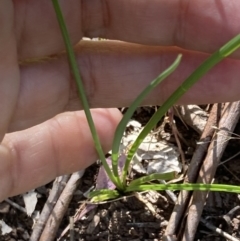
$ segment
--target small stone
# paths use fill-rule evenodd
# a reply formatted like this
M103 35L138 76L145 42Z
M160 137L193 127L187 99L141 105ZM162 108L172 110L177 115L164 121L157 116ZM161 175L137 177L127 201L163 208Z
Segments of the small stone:
M92 234L95 229L98 225L100 221L100 219L99 215L95 215L93 219L89 225L88 226L86 233L88 234Z
M27 231L25 231L22 236L24 239L25 240L29 240L30 238L30 237Z
M0 213L4 214L8 213L10 208L10 204L9 204L6 202L1 202L0 205Z

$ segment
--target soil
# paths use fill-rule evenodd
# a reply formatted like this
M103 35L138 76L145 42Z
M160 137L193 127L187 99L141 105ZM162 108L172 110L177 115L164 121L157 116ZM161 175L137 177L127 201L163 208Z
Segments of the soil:
M80 220L74 224L74 240L89 241L95 240L104 241L108 240L111 241L154 241L163 240L163 235L174 207L174 203L165 192L152 192L148 193L141 193L140 196L128 196L119 200L97 205ZM222 193L209 193L202 217L203 217L212 224L240 240L240 196L236 194ZM32 231L33 219L6 202L0 203L0 219L12 228L12 232L8 234L0 236L0 240L7 241L14 241L29 240ZM59 228L57 236L62 232L69 223L69 217L74 216L82 205L88 205L80 202L85 200L82 194L93 186L100 165L96 164L87 169L78 188L82 193L76 192L70 204L67 212ZM240 156L238 156L224 165L220 165L215 176L215 182L240 185ZM187 141L189 146L182 145L187 160L190 160L192 154L189 150L194 150L199 135L191 129L187 129L178 118L177 125L179 131ZM212 232L204 224L200 223L194 240L227 240L219 235ZM37 189L39 196L36 210L42 210L48 196L52 183ZM239 151L240 139L233 139L229 141L228 146L222 159L225 160ZM154 109L154 108L141 108L136 112L135 117L139 121L146 123ZM166 123L163 127L169 142L175 142L169 126ZM22 207L24 207L22 196L17 196L10 199ZM235 134L240 134L240 122L235 129ZM69 240L69 233L60 240Z

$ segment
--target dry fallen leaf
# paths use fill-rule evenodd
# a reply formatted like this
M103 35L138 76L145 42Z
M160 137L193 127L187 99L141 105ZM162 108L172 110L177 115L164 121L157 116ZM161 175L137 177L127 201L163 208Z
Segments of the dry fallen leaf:
M1 234L4 235L10 233L12 230L12 228L6 224L3 220L0 220L0 222Z
M25 205L25 206L27 213L28 216L31 216L34 211L38 200L37 197L37 193L33 190L29 191L28 193L24 194L23 193L23 198Z

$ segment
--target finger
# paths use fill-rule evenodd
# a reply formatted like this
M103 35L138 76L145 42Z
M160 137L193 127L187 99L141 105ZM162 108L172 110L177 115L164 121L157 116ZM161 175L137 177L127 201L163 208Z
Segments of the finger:
M233 37L239 33L240 11L240 2L235 0L221 0L217 1L201 0L190 1L174 0L160 0L146 1L124 0L106 1L95 0L91 1L87 0L70 0L67 2L62 1L61 5L71 37L73 43L77 43L83 36L108 38L143 44L177 46L187 49L209 52L213 52ZM18 49L21 59L45 56L56 53L64 49L64 46L54 11L51 2L47 0L40 1L36 0L28 1L14 1L15 6L16 26L16 34L18 41ZM236 56L240 57L239 50Z
M172 63L179 53L183 53L183 59L176 71L172 74L146 98L143 104L160 105L207 57L207 55L199 52L186 51L176 48L150 47L111 41L84 41L76 48L79 65L91 107L118 107L130 105L139 93L155 78ZM21 70L21 87L17 109L13 118L9 131L23 129L41 122L63 111L82 109L81 104L79 100L76 87L70 73L66 58L62 57L59 59L54 59L48 62L31 64L30 66L24 66ZM178 103L184 104L195 103L201 104L231 101L238 100L240 95L240 84L239 80L240 72L240 60L227 59L213 69L198 82L193 88L188 91Z
M198 0L193 1L183 0L155 0L150 2L142 0L140 1L128 0L108 1L108 15L110 24L106 27L104 37L112 39L120 39L126 41L146 44L172 46L176 46L188 49L202 51L210 53L215 51L237 34L239 34L239 19L232 16L237 16L240 9L240 2L233 0L222 0L218 1ZM89 11L91 11L91 5L88 0ZM240 56L240 52L238 52L238 57ZM90 34L94 34L94 30Z
M83 112L69 112L60 115L42 124L26 130L6 135L0 148L0 157L1 161L0 172L0 201L9 196L15 195L31 189L46 183L50 181L57 176L77 171L87 167L97 160L98 158L85 116ZM92 112L98 133L105 152L109 150L112 143L114 131L121 117L120 113L117 109L101 110L99 109Z
M18 50L19 58L22 59L40 57L48 55L54 54L64 49L64 44L52 3L52 1L46 0L40 0L42 1L34 0L29 1L27 0L20 1L14 1L15 11L15 26L16 36L18 44ZM81 22L81 0L69 0L67 1L61 1L61 7L63 10L64 17L66 20L66 24L71 36L72 41L75 43L79 41L82 37Z
M13 13L13 7L12 2L7 0L1 1L0 16L0 27L1 31L0 34L0 102L1 106L0 130L0 143L8 127L8 125L12 116L15 106L18 94L19 86L19 81L20 77L19 72L17 59L17 55L15 38L13 28L14 28Z

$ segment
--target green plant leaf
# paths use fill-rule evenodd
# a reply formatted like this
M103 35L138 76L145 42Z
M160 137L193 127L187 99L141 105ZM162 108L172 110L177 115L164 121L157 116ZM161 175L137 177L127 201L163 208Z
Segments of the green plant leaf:
M112 167L114 175L119 177L118 169L118 165L119 149L122 137L128 122L131 118L134 112L141 103L146 96L159 84L165 79L177 68L180 63L182 55L178 55L175 61L164 71L146 87L138 96L130 106L127 111L124 115L115 132L115 134L112 149Z
M139 178L132 181L130 183L128 186L129 187L138 186L142 184L156 180L171 180L175 178L176 177L176 173L174 172L169 172L167 173L158 173L150 174L150 175Z
M196 183L192 184L188 183L185 183L181 184L146 184L135 186L130 186L126 188L125 192L148 191L146 190L155 190L159 191L164 190L178 190L197 191L212 191L225 192L236 193L240 193L240 186L229 185L219 184L208 184Z
M240 40L240 34L238 35L232 39L226 44L221 48L220 47L219 53L220 55L226 57L230 55L240 47L240 43L239 38Z
M103 164L106 171L106 172L113 183L117 186L119 186L119 184L113 174L106 161L105 156L94 124L91 114L90 109L84 88L84 86L81 77L74 52L70 39L65 23L60 6L59 5L58 0L52 0L52 1L56 14L62 34L67 52L70 65L71 69L77 85L80 100L81 100L86 116L89 126L94 142L95 147L98 153L99 157Z
M104 201L118 198L120 195L120 193L116 190L102 189L100 190L96 190L89 193L89 198L91 198L91 202L97 203L98 202L102 202Z

